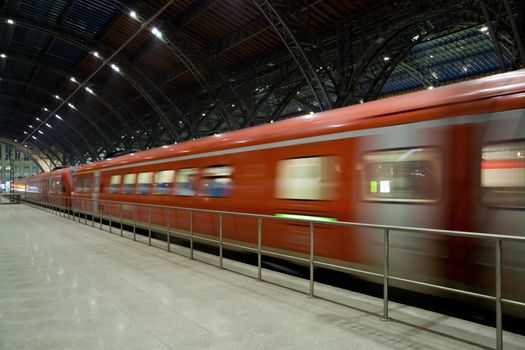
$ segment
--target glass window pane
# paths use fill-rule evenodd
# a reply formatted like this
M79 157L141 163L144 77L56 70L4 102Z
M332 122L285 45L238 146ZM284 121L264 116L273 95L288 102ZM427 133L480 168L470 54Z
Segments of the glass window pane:
M124 183L122 191L122 193L128 194L132 194L135 185L136 179L136 174L128 174L124 175Z
M169 193L175 177L175 170L165 170L161 171L155 173L154 186L154 194L160 195L164 195Z
M233 168L230 166L225 166L222 165L218 166L214 166L206 168L203 173L203 192L205 196L212 197L228 197L231 195L232 185L232 174Z
M413 148L408 149L373 152L366 154L362 157L363 166L362 189L363 197L368 200L414 202L430 202L439 200L441 193L441 179L442 167L440 150L433 148Z
M139 173L137 183L137 189L136 193L146 195L151 193L151 188L153 180L153 172L146 172L142 173Z
M483 203L494 206L514 208L525 208L525 141L503 143L494 144L483 147L482 151L481 170L481 184L483 191Z
M198 171L194 168L189 168L187 169L182 169L177 171L176 182L176 194L183 196L195 196L195 179Z
M336 188L338 184L338 173L340 173L337 156L324 156L322 157L312 157L289 159L280 161L277 165L276 197L284 199L307 200L334 200L337 196Z
M121 181L121 175L112 175L110 181L110 193L118 193Z

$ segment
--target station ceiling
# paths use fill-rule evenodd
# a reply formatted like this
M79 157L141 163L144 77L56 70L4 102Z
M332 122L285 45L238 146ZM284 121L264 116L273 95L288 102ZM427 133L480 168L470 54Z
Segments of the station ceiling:
M0 136L22 145L49 162L51 166L69 165L98 160L116 152L134 151L184 141L300 115L368 101L420 89L430 89L453 82L523 67L524 0L421 0L385 1L363 0L78 0L4 0L1 6L0 27Z

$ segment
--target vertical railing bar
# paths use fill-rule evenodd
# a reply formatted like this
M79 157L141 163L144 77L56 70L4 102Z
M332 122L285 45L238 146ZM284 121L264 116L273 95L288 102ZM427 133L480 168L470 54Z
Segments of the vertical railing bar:
M262 281L262 255L261 251L262 247L262 218L258 216L258 243L257 247L258 261L258 275L257 279L258 281Z
M123 207L124 203L121 203L121 207L120 224L120 235L122 238L123 234Z
M148 245L151 246L151 216L152 212L151 207L147 207L149 208L148 213L148 233L149 231L148 238Z
M167 238L166 236L167 242L167 252L170 252L170 235L171 237L170 228L170 224L171 210L169 207L167 210Z
M388 308L388 292L389 284L388 286L389 270L389 230L388 228L384 230L384 257L383 290L383 315L381 320L385 321L389 321Z
M110 201L109 206L109 232L112 233L112 204Z
M223 268L223 217L222 213L220 214L219 215L219 253L220 257L219 262L219 266L222 270Z
M132 213L133 217L133 240L136 241L136 210L137 206L135 205L133 205L133 209Z
M496 289L496 349L499 350L503 349L502 319L502 301L501 303L502 294L501 290L502 276L501 277L502 269L502 242L500 239L496 239L495 265Z
M193 210L190 210L190 259L193 260L194 258L194 251L193 232Z
M310 223L310 262L309 260L310 277L309 296L314 298L314 224L312 220Z

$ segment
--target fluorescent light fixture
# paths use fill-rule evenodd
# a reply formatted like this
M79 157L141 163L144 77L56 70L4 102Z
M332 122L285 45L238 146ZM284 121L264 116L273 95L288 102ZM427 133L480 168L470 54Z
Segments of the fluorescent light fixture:
M163 35L161 31L157 28L156 27L152 27L151 31L153 35L155 35L157 38L162 39Z
M385 56L384 58L383 56L383 59L385 62L390 60L390 57L389 56Z
M27 131L23 131L25 132L23 133L27 135L28 134Z
M73 104L69 103L68 102L68 106L73 109L76 110L76 108Z
M87 92L94 95L94 94L93 90L89 87L86 86L85 89Z
M40 130L37 131L41 134L45 134Z
M58 95L54 95L55 99L61 100L61 97Z
M53 127L49 124L47 123L45 124L48 128L52 128Z
M129 12L129 16L134 19L137 20L138 18L138 16L136 12L132 10L132 11Z
M13 24L15 23L14 20L10 19L7 19L7 23L12 25Z
M38 139L34 136L31 137L36 140Z
M78 83L78 81L74 78L76 77L70 77L70 81L75 82L73 83Z
M59 119L59 120L63 120L62 117L57 114L55 114L55 117Z
M47 112L50 111L45 107L42 108L42 109Z
M2 53L0 55L1 58L5 58L8 56L6 54Z
M120 69L117 65L113 64L111 64L110 67L115 71L119 73L120 73Z
M31 125L29 125L29 128L35 128Z
M39 117L36 117L37 122L38 121L41 121Z
M92 55L98 58L100 58L100 56L98 52L97 51L93 51L95 52L92 52Z

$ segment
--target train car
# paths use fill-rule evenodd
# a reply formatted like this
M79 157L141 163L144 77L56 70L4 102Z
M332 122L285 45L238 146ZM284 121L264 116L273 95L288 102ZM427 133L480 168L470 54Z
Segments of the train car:
M344 221L517 235L525 234L525 71L521 70L453 85L314 114L128 155L80 166L75 170L72 196L76 204L98 215L116 215L126 221L149 222L163 231L167 226L177 231L189 231L190 217L188 211L136 207L133 203L263 214L275 216L316 219L315 251L317 259L379 271L383 262L382 232L370 229L342 229L322 223L328 221ZM426 234L391 232L391 273L398 276L486 293L493 291L493 249L489 244L475 240ZM263 245L268 249L305 256L309 250L309 225L300 223L263 221ZM504 246L503 297L525 302L525 266L522 258L525 247ZM226 215L222 219L222 233L225 240L255 244L257 240L257 220ZM194 233L203 237L219 235L219 215L195 212L192 219ZM125 204L109 204L100 200L121 202Z
M43 203L52 205L58 208L66 208L70 206L69 202L71 197L72 183L71 168L62 168L53 171L18 179L14 181L14 186L17 192L22 194L23 200L35 203Z

